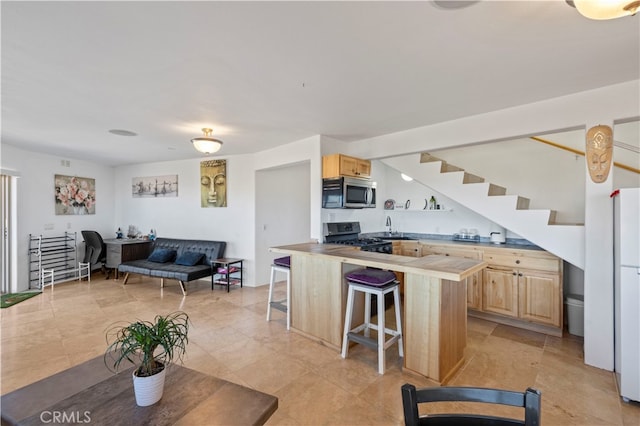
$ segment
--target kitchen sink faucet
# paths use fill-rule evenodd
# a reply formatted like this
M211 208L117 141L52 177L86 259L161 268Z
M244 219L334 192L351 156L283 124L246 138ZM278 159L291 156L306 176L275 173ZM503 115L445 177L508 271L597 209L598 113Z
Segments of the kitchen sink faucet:
M387 216L386 219L386 225L388 233L389 234L393 233L392 232L392 224L390 216Z

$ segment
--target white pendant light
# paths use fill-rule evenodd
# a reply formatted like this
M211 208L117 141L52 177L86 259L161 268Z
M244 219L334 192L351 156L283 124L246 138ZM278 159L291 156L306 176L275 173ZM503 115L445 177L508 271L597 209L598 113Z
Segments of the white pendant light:
M636 0L573 0L573 4L578 11L585 17L596 20L605 20L634 15L640 6L640 1Z
M204 136L191 139L191 141L195 149L203 153L210 154L214 153L220 150L223 142L215 138L211 137L212 129L208 128L204 128L202 129Z

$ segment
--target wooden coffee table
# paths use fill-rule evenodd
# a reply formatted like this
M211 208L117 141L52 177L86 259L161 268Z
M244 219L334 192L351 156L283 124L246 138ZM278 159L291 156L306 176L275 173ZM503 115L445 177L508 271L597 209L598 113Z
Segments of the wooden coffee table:
M136 406L132 382L132 367L115 375L107 370L101 356L9 393L1 397L2 415L2 424L39 425L46 423L54 423L54 416L67 420L63 423L88 423L94 425L199 425L263 425L278 408L278 401L276 397L177 365L171 365L167 371L163 397L158 403L147 407Z

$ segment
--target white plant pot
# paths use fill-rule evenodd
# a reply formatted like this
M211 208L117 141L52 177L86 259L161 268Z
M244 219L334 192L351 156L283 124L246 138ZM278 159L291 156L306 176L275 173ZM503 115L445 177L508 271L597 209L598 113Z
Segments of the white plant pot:
M136 402L138 406L148 406L156 403L162 398L166 373L166 366L160 373L147 377L138 377L133 373L133 380Z

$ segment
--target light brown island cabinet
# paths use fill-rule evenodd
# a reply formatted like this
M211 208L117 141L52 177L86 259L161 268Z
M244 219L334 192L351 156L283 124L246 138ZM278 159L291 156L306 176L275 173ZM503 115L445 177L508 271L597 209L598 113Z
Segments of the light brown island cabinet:
M449 246L445 244L431 244L418 241L393 241L393 253L405 256L420 257L428 255L440 255L482 260L482 251L474 250L467 250ZM480 270L464 280L467 290L467 305L469 309L482 309L482 290L483 274Z
M272 247L270 251L291 255L291 330L318 341L339 352L341 347L347 296L347 285L343 274L357 268L372 267L404 273L404 369L427 377L439 383L445 383L464 362L464 351L466 344L466 290L463 281L470 275L482 270L487 264L478 260L441 256L427 256L418 258L371 252L364 252L355 248L329 244L305 243L288 246ZM361 314L354 316L354 325L363 318ZM360 305L355 308L362 312Z
M371 174L371 161L362 159L341 154L331 154L323 157L322 162L322 178L336 178L342 176L346 176L360 178L370 178Z
M483 272L479 271L466 278L465 281L467 292L467 307L470 309L482 309ZM481 251L473 250L460 249L442 245L428 245L422 244L422 256L432 254L457 257L482 260L483 255Z

